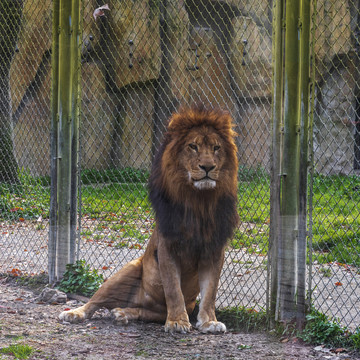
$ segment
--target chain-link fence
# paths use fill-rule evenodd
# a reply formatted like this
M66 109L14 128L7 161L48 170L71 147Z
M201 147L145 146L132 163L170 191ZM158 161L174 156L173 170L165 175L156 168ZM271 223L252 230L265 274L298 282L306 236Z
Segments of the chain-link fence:
M313 138L314 160L314 168L311 213L311 230L312 244L310 248L312 258L311 297L315 307L353 327L359 325L360 285L359 269L360 241L360 181L359 172L360 168L359 95L359 44L358 39L360 27L360 3L356 0L347 1L317 1L316 11L314 51L313 60L315 81L314 100L314 134Z
M268 298L267 252L269 243L272 50L272 1L189 1L162 0L108 1L108 7L93 12L104 3L88 0L83 2L83 39L81 49L81 101L79 213L76 256L109 276L126 263L143 252L153 227L153 213L147 197L147 181L153 155L160 143L168 117L178 106L200 101L229 110L237 125L239 157L239 214L242 222L229 245L218 295L218 306L244 306L258 311L266 309ZM360 249L359 180L356 170L360 168L359 74L358 65L359 5L353 1L318 0L314 12L313 32L312 83L314 130L313 145L314 171L310 182L309 221L309 295L315 307L353 328L359 323L360 293L359 257ZM47 248L50 193L51 46L52 4L50 0L2 1L0 50L1 82L0 144L6 144L6 135L11 137L10 145L0 147L0 188L0 271L15 274L37 274L48 270Z

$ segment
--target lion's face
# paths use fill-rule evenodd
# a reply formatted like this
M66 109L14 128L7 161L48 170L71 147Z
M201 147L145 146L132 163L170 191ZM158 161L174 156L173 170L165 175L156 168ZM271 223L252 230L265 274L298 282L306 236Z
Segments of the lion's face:
M185 176L189 184L199 190L215 189L221 175L221 172L224 161L224 155L223 142L219 135L212 129L208 127L194 128L187 135L183 144L184 147L180 155L180 167L185 170Z
M223 196L236 197L237 189L237 161L235 139L236 134L232 129L232 119L229 114L220 110L209 110L196 108L186 109L172 115L163 145L154 162L150 183L150 191L152 195L162 193L173 202L181 204L185 203L187 207L208 207L204 203L215 202ZM152 203L157 200L153 196Z

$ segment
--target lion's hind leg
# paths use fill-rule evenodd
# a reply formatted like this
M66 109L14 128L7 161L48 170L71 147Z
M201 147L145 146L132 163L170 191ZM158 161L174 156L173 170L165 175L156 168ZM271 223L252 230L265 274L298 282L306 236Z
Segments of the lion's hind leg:
M110 310L119 307L129 307L130 304L138 304L138 300L139 296L142 292L141 288L142 266L142 257L141 257L128 263L120 270L106 281L102 285L96 292L87 304L73 310L63 311L59 316L60 320L61 320L73 323L81 322L92 317L95 311L101 308L106 308Z

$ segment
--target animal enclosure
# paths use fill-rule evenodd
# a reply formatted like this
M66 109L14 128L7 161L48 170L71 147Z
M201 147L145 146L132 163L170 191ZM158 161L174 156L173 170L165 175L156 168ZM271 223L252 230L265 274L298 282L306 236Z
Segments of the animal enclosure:
M242 0L236 1L114 0L108 2L108 9L95 10L106 4L91 0L79 2L78 27L70 30L80 35L70 50L61 41L57 47L63 52L56 64L56 36L65 28L54 22L57 0L6 0L1 3L0 24L0 272L21 275L53 271L56 260L56 239L49 223L56 215L51 201L65 198L58 185L64 183L53 166L66 153L61 151L64 142L54 128L58 121L54 99L61 99L62 93L52 97L57 82L70 87L79 100L66 119L74 126L67 131L80 141L70 152L75 172L70 180L78 185L73 195L63 190L74 202L70 231L63 229L61 222L56 223L58 233L70 235L69 252L74 260L81 259L108 276L143 252L153 227L153 213L147 197L147 180L152 160L162 138L167 119L181 105L200 102L228 110L236 122L239 169L239 214L242 221L229 245L218 295L218 307L241 306L255 311L270 310L272 277L269 250L273 165L274 53L276 34L275 12L284 1ZM353 329L359 324L360 310L360 121L359 60L360 8L357 0L319 0L298 2L311 6L308 97L299 105L308 104L308 128L306 189L306 264L300 275L306 278L306 302ZM296 30L301 34L306 25L295 18ZM66 70L67 54L72 56L72 68ZM285 142L281 142L281 154L286 154ZM281 123L279 128L282 135L286 124ZM281 17L287 16L283 7ZM56 66L62 69L59 77Z

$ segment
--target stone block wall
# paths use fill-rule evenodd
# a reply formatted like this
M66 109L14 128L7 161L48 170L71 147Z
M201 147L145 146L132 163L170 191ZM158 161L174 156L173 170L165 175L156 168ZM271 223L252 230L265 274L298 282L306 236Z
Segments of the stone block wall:
M84 168L102 169L129 166L149 169L154 150L159 142L168 116L180 105L200 101L227 109L233 114L237 124L240 164L250 167L269 168L271 119L271 44L272 0L218 0L214 1L168 0L166 9L162 7L163 2L152 0L108 0L110 10L95 21L92 14L99 3L94 0L84 1L84 26L82 52L81 160ZM354 59L354 33L357 28L357 20L352 1L318 0L315 57L312 64L316 64L316 99L314 147L317 171L327 173L351 173L354 155L353 149L355 116L356 85L359 81ZM11 89L15 151L19 166L29 169L33 175L49 174L50 158L50 146L51 0L25 0L22 25L18 46L11 68Z

